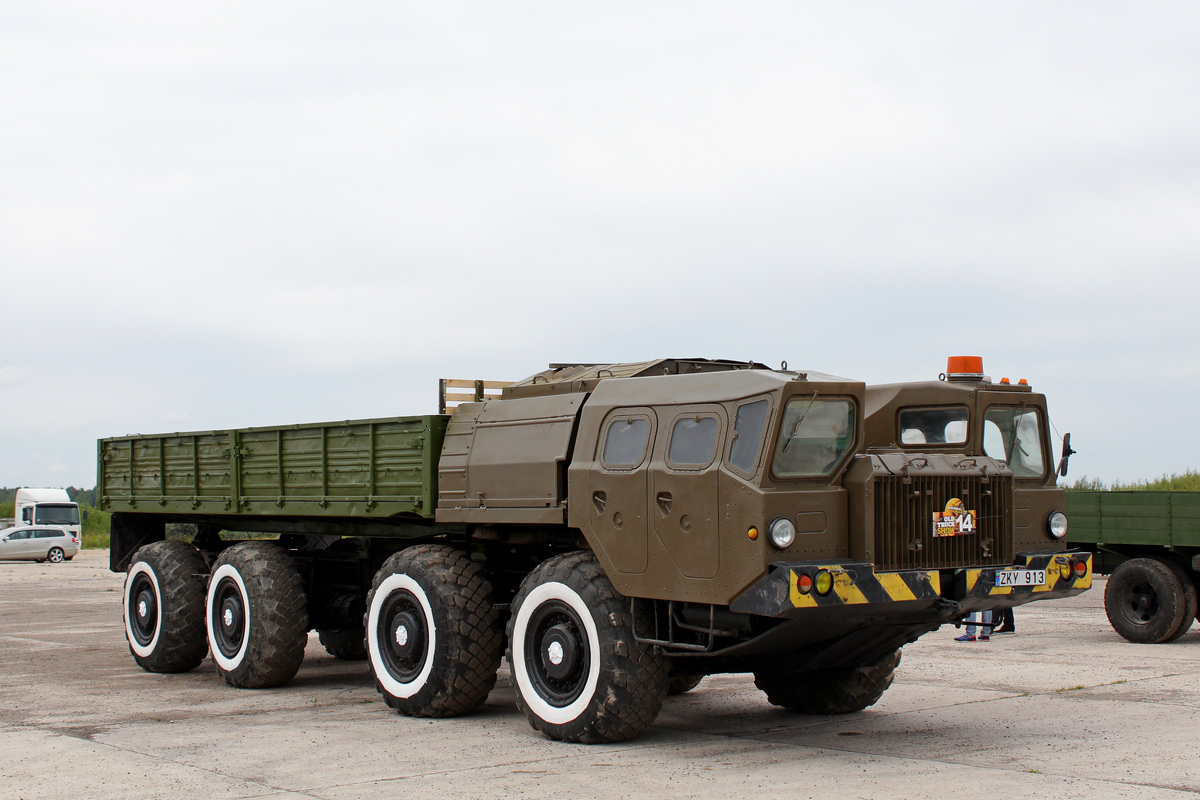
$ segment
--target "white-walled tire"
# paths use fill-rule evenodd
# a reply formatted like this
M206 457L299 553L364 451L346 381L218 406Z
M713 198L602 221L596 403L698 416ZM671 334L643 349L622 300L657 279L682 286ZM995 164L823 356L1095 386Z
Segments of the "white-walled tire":
M503 643L492 587L480 567L463 552L442 545L417 545L390 556L375 576L367 601L366 634L368 660L378 689L389 706L404 715L424 717L448 717L467 713L481 706L495 684Z
M552 739L584 743L617 742L633 738L653 722L668 692L669 660L636 640L628 601L618 594L594 557L590 552L575 552L547 560L526 577L515 599L508 627L508 653L518 705L534 728Z
M302 663L308 628L306 600L301 577L288 554L274 544L263 542L247 542L225 549L215 562L209 580L204 616L210 650L218 671L228 684L241 688L262 688L283 685L293 678Z
M148 672L169 673L189 671L199 665L208 651L204 630L204 608L206 563L196 548L184 542L162 541L144 546L136 552L127 571L123 601L125 630L131 653L139 665Z

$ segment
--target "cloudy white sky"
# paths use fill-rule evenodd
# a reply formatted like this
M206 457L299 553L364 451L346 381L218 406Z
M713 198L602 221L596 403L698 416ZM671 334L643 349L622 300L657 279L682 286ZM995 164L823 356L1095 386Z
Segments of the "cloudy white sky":
M1020 2L680 3L22 3L0 0L0 304L0 485L94 485L95 439L102 436L434 412L437 377L521 378L554 361L625 361L672 355L756 359L880 382L934 378L951 354L981 354L992 376L1024 377L1048 395L1054 426L1073 435L1072 474L1129 480L1200 467L1200 321L1200 7L1193 3Z

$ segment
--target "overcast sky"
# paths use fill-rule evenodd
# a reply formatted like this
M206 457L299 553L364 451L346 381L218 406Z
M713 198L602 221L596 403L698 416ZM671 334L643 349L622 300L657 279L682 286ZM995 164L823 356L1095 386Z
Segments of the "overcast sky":
M22 3L0 0L0 485L94 486L95 439L104 436L436 412L438 377L520 379L552 362L719 356L817 370L875 383L936 378L949 354L981 354L992 377L1026 378L1048 397L1056 430L1073 432L1071 475L1129 480L1200 467L1200 46L1200 6L1193 3L1020 2L654 3Z

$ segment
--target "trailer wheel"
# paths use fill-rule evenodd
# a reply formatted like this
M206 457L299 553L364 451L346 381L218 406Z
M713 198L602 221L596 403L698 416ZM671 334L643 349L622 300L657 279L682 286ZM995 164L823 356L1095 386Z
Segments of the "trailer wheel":
M228 684L241 688L265 688L285 684L293 678L302 663L308 628L306 602L302 580L290 556L276 545L265 542L245 542L224 550L214 564L208 587L205 617L211 653L218 670Z
M849 714L862 710L876 703L893 682L895 670L900 662L902 652L898 649L871 665L854 668L834 668L790 673L768 670L754 671L755 685L767 695L768 702L796 713L823 715Z
M1106 613L1112 626L1121 636L1134 643L1165 643L1179 632L1189 608L1188 601L1189 594L1176 571L1168 563L1152 558L1136 558L1121 563L1108 578L1104 599ZM1188 587L1194 595L1195 587L1188 582Z
M681 675L670 677L668 694L672 696L682 694L689 692L698 686L705 676Z
M479 566L463 552L442 545L417 545L390 556L375 576L367 601L367 654L376 685L389 706L402 714L421 717L448 717L468 713L483 704L495 683L503 644L491 586Z
M1198 597L1197 589L1188 572L1181 566L1171 561L1165 561L1175 574L1181 585L1184 608L1182 619L1178 628L1166 641L1173 641L1183 636L1190 628L1194 619L1200 614L1200 597Z
M204 559L196 548L186 542L160 541L142 547L134 554L125 579L123 605L125 631L133 659L146 671L156 673L172 673L190 671L202 662L208 650L204 626L205 577L208 570Z
M329 654L340 660L357 661L365 660L368 656L365 641L365 629L361 627L346 629L318 629L319 641Z
M541 564L525 578L513 603L513 613L508 625L508 656L516 688L517 703L534 729L553 739L584 743L617 742L633 738L655 720L668 691L669 660L637 641L628 603L614 588L591 552L576 552L555 557Z

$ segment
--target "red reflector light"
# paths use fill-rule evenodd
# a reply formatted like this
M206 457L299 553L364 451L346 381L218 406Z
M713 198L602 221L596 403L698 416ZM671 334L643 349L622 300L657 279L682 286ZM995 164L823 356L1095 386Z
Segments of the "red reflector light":
M804 594L810 593L813 587L813 579L808 574L800 574L797 579L797 587L800 592Z
M1087 570L1087 565L1085 561L1076 561L1074 564L1074 571L1077 576L1081 577L1085 575Z

